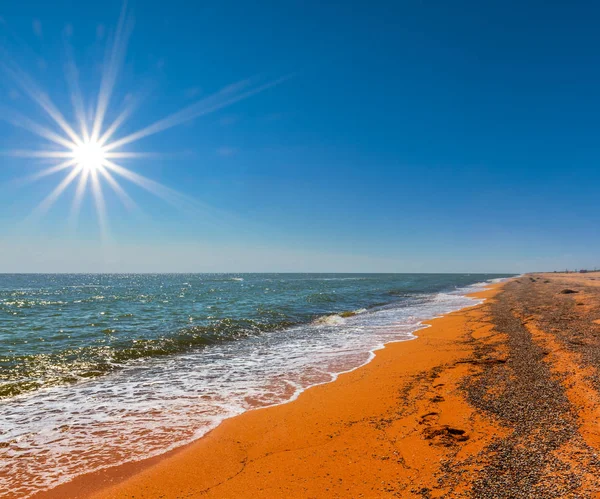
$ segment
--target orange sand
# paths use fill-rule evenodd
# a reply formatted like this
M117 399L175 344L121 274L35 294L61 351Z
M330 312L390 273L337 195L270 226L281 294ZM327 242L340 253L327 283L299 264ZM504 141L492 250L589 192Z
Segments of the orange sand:
M467 404L457 387L463 377L479 369L469 360L473 345L466 340L470 337L484 339L492 334L485 307L476 306L431 321L432 327L419 332L418 340L391 344L377 353L372 362L350 373L341 375L336 382L308 389L295 401L284 405L251 411L226 421L207 435L194 443L160 458L121 467L82 477L46 493L38 494L36 498L92 497L96 499L121 498L181 498L185 497L228 498L268 498L403 497L424 497L420 492L435 483L442 472L441 461L447 459L460 460L477 453L496 436L503 433L494 422L486 419ZM489 298L496 293L499 285L474 296ZM438 490L430 497L441 497L444 489ZM448 426L460 431L447 433Z

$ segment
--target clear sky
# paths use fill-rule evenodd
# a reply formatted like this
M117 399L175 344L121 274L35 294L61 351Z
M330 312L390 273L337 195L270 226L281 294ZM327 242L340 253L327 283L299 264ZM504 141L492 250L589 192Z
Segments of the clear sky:
M90 187L83 196L79 216L73 219L76 179L43 214L38 207L74 167L29 182L21 180L63 160L14 157L13 150L57 150L56 144L13 124L15 111L64 135L13 76L15 66L50 97L69 123L77 127L68 82L70 52L76 64L86 110L94 110L107 47L117 27L122 5L118 1L90 2L26 0L2 3L0 30L0 117L0 209L0 271L197 271L516 272L600 266L600 29L600 7L592 2L423 1L315 2L296 1L248 2L131 1L126 8L133 27L105 119L109 125L131 101L139 103L131 116L115 133L116 140L187 107L179 124L121 147L120 151L161 153L151 157L121 159L120 165L180 193L157 196L122 177L114 176L138 207L131 211L105 181L106 229L103 233ZM198 112L216 94L220 105Z

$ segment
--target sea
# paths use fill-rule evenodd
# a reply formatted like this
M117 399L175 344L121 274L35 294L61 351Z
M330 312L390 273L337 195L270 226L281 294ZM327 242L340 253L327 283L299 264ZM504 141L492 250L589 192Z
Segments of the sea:
M508 275L492 274L40 274L4 274L0 276L0 498L25 498L85 473L160 454L199 438L226 419L252 409L289 402L309 387L335 380L338 375L366 364L387 343L414 339L424 320L479 303L466 295Z

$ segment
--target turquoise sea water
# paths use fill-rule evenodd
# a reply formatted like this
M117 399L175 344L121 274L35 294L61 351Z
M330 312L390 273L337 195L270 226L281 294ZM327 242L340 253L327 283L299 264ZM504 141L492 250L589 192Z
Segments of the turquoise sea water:
M386 342L411 339L423 320L474 303L464 295L480 283L506 276L474 274L186 274L162 275L0 275L0 497L23 497L87 471L155 454L197 438L226 418L255 407L289 401L308 386L332 380L338 373L361 366Z

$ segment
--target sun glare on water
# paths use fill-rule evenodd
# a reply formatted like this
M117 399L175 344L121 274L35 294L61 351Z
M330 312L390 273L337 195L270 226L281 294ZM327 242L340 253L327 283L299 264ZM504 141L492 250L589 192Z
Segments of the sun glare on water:
M0 117L15 126L26 130L42 138L49 147L0 152L13 157L50 160L56 163L27 178L28 183L58 173L68 173L33 211L39 215L47 212L71 184L76 183L71 209L71 216L76 219L89 184L94 201L102 234L106 232L106 209L102 185L111 188L127 209L137 206L119 183L118 178L131 182L172 204L182 206L197 203L193 199L135 172L119 163L123 159L134 160L143 158L164 157L163 153L135 152L126 150L128 145L198 117L212 113L273 87L288 79L288 76L265 82L255 79L247 79L231 84L212 94L207 96L180 110L128 134L119 136L119 132L134 112L140 100L135 98L123 105L111 122L107 122L106 118L120 68L123 63L132 24L129 14L124 8L113 37L109 40L97 97L90 103L81 94L79 82L79 72L73 60L68 64L65 76L70 89L74 120L70 122L42 88L12 60L0 60L0 67L40 109L53 122L51 128L17 112L1 113Z

